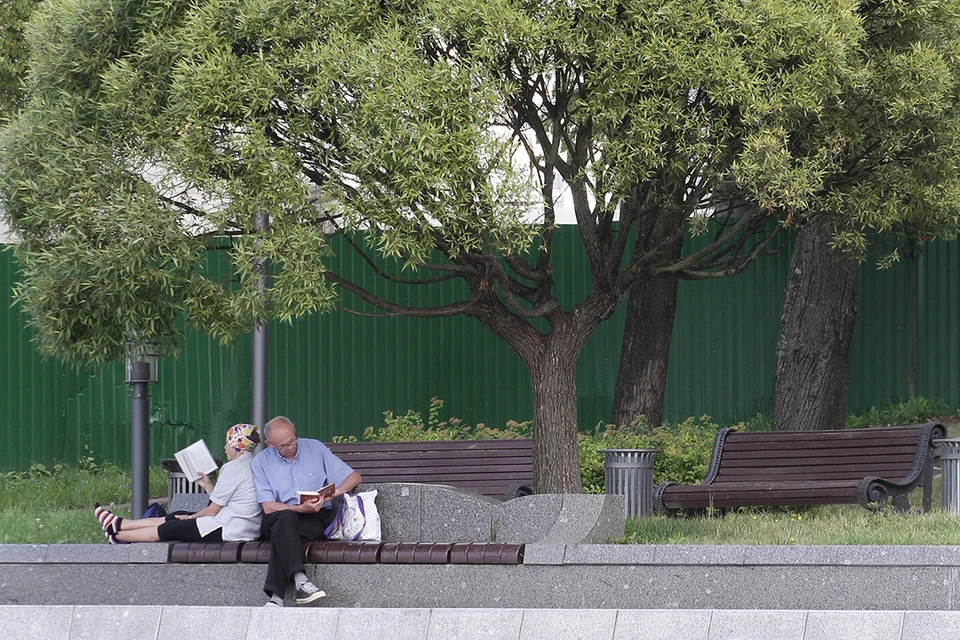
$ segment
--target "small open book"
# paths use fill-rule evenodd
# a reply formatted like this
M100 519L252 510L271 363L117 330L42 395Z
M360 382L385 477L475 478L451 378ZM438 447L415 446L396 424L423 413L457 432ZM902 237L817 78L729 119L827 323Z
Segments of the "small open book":
M202 439L175 453L175 457L187 479L192 482L197 480L201 472L207 474L217 470L217 465L208 448L203 440Z
M327 499L335 493L335 485L331 483L316 491L297 491L300 505L312 499L320 498Z

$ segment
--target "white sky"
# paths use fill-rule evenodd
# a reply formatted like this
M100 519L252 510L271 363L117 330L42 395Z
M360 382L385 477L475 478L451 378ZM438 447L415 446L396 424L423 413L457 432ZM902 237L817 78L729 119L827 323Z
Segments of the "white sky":
M565 190L557 202L555 207L555 211L558 224L575 224L576 222L572 204L572 200L568 190ZM8 228L2 220L0 220L0 244L13 243L14 239Z

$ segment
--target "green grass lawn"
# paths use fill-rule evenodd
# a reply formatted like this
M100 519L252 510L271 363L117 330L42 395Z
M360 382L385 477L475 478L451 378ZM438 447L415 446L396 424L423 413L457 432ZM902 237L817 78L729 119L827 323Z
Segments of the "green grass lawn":
M96 466L92 464L86 468L58 467L51 471L35 465L32 471L0 473L0 543L29 543L33 544L105 542L103 534L93 515L93 506L97 501L103 505L129 503L131 484L130 473L111 465ZM150 496L166 496L166 472L159 466L150 471ZM117 511L123 515L129 515L129 508Z
M659 516L627 521L625 538L616 542L631 544L771 544L775 545L890 544L960 544L960 516L940 512L940 480L935 478L933 490L933 511L926 514L918 513L872 512L855 505L829 506L804 509L743 509L720 516L667 518ZM59 466L49 471L37 465L31 471L0 473L0 543L103 543L105 539L93 515L93 503L122 505L130 500L130 473L111 465L89 465L82 468ZM166 496L166 472L160 467L151 468L150 496ZM911 504L920 505L921 493L916 490L911 496ZM129 507L121 506L116 512L128 517Z
M899 514L891 509L875 512L856 505L831 505L805 508L739 509L724 514L701 517L673 517L658 516L627 520L625 538L616 542L631 544L748 544L785 545L894 545L960 545L960 516L942 511L942 480L937 474L934 478L931 494L932 510L926 514L918 511L922 501L922 490L914 490L909 497L914 511Z
M889 511L875 513L854 505L820 507L800 510L741 510L721 516L668 518L660 516L627 521L626 538L617 542L632 544L771 544L775 545L878 544L960 544L960 517L934 509L928 514L914 513L902 514ZM24 472L0 474L0 543L101 543L105 540L92 512L93 503L122 503L129 500L130 473L111 466L87 469L63 468L52 473ZM166 492L166 472L158 467L151 470L150 495L163 496ZM939 478L934 482L933 505L940 505ZM913 492L912 503L919 504L921 492ZM118 509L120 515L130 515L127 509Z
M668 518L661 516L628 520L626 528L627 536L618 542L633 544L737 544L760 545L960 545L960 517L935 509L928 513L898 513L890 511L872 512L855 505L817 507L803 510L742 510L721 516Z

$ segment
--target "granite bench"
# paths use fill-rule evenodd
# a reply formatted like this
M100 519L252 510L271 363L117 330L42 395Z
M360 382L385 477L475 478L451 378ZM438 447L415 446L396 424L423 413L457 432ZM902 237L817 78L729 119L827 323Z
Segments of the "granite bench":
M441 485L388 483L363 486L378 489L377 505L381 516L383 542L320 541L303 543L304 562L309 565L355 564L372 565L522 565L524 560L526 542L542 542L552 544L599 543L624 536L624 497L619 495L546 494L524 496L504 502L466 490ZM208 565L243 565L268 563L271 543L263 541L210 543L184 542L170 544L168 560L171 564ZM183 494L182 499L171 504L171 508L194 507L203 508L208 496L201 494Z
M468 490L439 485L404 483L369 484L365 481L361 488L378 490L376 502L381 518L382 542L401 543L544 542L569 544L586 543L601 543L624 536L624 499L623 495L543 494L524 496L503 502ZM197 511L207 505L207 494L176 494L169 510Z

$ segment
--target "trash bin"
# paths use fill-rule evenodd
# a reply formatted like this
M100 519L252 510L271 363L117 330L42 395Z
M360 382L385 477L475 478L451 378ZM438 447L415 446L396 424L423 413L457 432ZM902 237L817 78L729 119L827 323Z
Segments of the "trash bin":
M605 494L621 494L625 496L625 517L647 517L653 514L653 494L654 490L653 479L654 457L658 450L654 449L605 449L599 451L604 454Z
M168 504L173 498L174 494L203 494L206 492L194 481L187 480L186 474L182 470L176 458L167 458L161 460L161 466L168 472ZM223 464L220 459L214 458L219 468Z
M960 439L938 439L933 442L939 447L941 464L942 492L942 506L943 510L953 514L960 514Z

